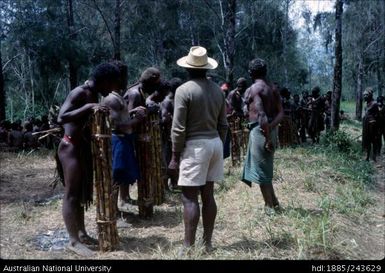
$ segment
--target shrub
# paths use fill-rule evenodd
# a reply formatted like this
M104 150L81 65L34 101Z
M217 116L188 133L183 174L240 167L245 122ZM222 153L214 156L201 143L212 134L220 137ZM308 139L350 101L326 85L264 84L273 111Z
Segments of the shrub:
M323 135L321 139L321 143L325 146L327 146L333 149L337 149L340 153L341 152L347 153L351 151L353 147L353 141L347 133L343 131L340 130L335 132L330 131Z

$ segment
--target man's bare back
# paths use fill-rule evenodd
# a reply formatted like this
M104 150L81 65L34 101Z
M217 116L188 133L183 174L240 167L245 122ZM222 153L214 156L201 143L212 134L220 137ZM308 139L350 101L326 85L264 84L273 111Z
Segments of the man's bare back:
M248 106L249 122L254 122L259 121L262 127L264 123L270 123L270 128L274 128L278 123L274 121L280 112L281 105L279 93L262 79L257 79L253 85L251 86L250 90L246 95L246 103Z
M111 119L113 123L113 130L115 130L121 133L130 134L132 133L132 128L127 126L122 126L129 124L131 120L130 114L128 110L127 104L126 102L121 95L113 91L113 92L106 97L103 101L103 104L109 107Z

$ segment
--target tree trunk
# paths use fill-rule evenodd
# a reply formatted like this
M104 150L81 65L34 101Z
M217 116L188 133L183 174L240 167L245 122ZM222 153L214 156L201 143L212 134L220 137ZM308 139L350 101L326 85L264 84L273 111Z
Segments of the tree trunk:
M4 81L2 65L2 61L1 46L1 40L0 43L0 121L6 119L5 108L6 99L4 87Z
M112 57L116 60L120 60L121 58L120 46L121 38L120 39L121 33L121 15L120 11L121 7L121 1L119 0L115 0L115 9L114 28L114 57Z
M284 77L284 83L287 88L288 83L288 79L287 60L287 48L288 32L289 14L288 16L290 3L291 0L285 0L284 3L285 7L284 8L285 16L285 20L283 25L282 36L282 57L283 61Z
M358 72L357 73L356 95L356 112L355 119L361 121L362 119L363 99L363 84L362 86L363 80L364 71L363 66L363 58L362 54L360 54L357 68Z
M385 0L383 0L381 6L381 14L380 12L382 19L382 40L381 55L377 71L377 75L379 83L378 96L384 95L383 94L383 92L385 88L385 81L384 77L385 73Z
M336 0L336 5L335 20L336 24L335 29L335 63L334 68L333 89L331 110L331 130L335 131L339 129L339 119L340 103L342 88L342 22L343 4L343 0Z
M232 87L233 80L235 48L235 34L236 12L236 0L226 0L224 10L224 24L222 25L222 29L224 33L224 52L225 56L224 61L225 59L224 65L226 73L226 80Z
M378 96L382 96L383 92L384 84L384 75L382 74L381 63L381 59L379 58L378 62L379 62L376 68L377 78L377 84L378 92ZM384 50L383 48L382 50Z
M69 32L69 37L74 47L74 43L76 42L76 33L74 30L74 26L73 5L73 0L67 0L67 21ZM74 55L76 54L69 54L71 55L68 60L69 70L69 74L70 88L73 89L77 87L78 83L77 75L78 69L78 68L74 60Z

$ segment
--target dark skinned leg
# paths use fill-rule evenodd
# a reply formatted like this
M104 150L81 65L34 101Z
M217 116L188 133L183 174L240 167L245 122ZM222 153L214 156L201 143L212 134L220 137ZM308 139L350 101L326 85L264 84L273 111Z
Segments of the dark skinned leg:
M211 247L211 243L214 226L215 221L217 212L217 208L216 203L214 197L214 182L207 182L205 186L200 187L202 202L202 213L204 233L203 234L203 241L206 247L212 248Z
M182 189L182 200L184 208L184 219L185 231L184 246L187 247L194 245L196 232L200 216L200 210L198 200L198 191L199 187L188 187L184 186Z
M271 208L275 207L275 206L279 205L279 203L274 191L273 185L270 183L268 184L260 184L260 188L265 202L265 205Z
M120 185L119 188L119 192L121 201L127 202L126 201L128 200L129 196L129 186L125 185Z
M79 238L81 243L88 245L97 245L99 241L93 238L88 235L85 228L85 224L84 217L85 213L83 208L81 208L79 215L78 224L79 222Z
M72 144L65 144L61 143L59 149L59 156L63 169L65 181L65 189L62 210L64 221L69 235L70 241L68 248L78 254L84 256L92 256L92 251L90 250L81 243L79 236L80 229L84 227L84 211L80 204L81 184L82 183L80 174L83 173L80 166L82 165L77 155L75 148Z

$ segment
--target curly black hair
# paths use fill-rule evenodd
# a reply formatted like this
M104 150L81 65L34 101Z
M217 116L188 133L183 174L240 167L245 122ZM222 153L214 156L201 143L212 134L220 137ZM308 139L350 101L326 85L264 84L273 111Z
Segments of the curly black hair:
M96 66L96 67L92 73L90 79L94 81L95 83L99 83L104 81L111 82L118 82L120 79L120 73L119 69L116 65L109 63L103 63Z
M249 62L249 73L255 76L260 77L265 77L267 73L267 66L266 62L262 59L258 58L256 58Z

